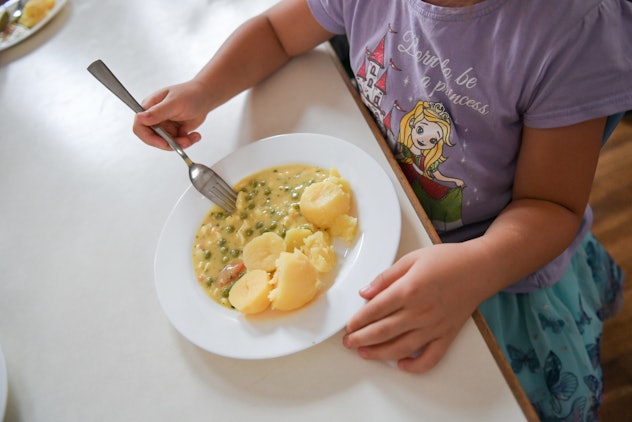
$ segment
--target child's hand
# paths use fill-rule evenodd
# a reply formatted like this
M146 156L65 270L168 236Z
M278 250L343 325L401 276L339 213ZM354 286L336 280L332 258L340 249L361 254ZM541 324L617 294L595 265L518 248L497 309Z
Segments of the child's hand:
M206 104L206 91L201 83L193 80L188 82L163 89L153 94L143 102L142 106L146 111L137 114L134 120L133 131L142 141L152 146L167 150L172 150L163 139L154 133L150 126L159 125L169 132L177 143L183 148L188 147L201 139L201 135L193 131L203 123L209 110Z
M485 296L476 292L476 263L468 262L466 250L461 244L441 244L409 253L380 275L359 293L369 301L348 323L343 343L348 348L357 349L360 356L366 359L398 360L398 367L403 370L420 373L429 370L438 363L464 324Z

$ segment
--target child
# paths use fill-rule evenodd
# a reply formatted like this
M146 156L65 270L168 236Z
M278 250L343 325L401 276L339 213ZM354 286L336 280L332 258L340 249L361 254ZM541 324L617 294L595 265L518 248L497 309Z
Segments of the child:
M599 344L603 321L620 307L622 274L590 232L591 215L587 202L602 141L606 117L632 108L632 4L624 0L464 0L390 0L283 0L267 12L246 22L230 37L211 61L190 81L160 90L145 101L146 112L137 114L133 130L145 143L167 149L167 145L148 128L161 123L184 148L201 139L196 130L209 111L270 75L290 59L341 33L349 40L349 59L359 92L381 128L444 243L408 253L359 292L368 302L348 323L343 343L366 359L397 360L400 370L422 373L439 361L467 319L477 307L481 310L533 405L543 419L596 420L603 388L599 358Z

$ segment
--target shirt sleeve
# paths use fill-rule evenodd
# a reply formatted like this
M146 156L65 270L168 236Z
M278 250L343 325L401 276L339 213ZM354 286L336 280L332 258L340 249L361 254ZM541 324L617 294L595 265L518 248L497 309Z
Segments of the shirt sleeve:
M527 126L539 128L560 127L599 117L607 116L632 109L632 37L632 2L624 0L605 0L600 2L570 28L559 28L560 39L551 41L552 49L545 55L542 64L542 73L532 99L524 114L524 121Z
M328 31L334 34L345 34L345 27L344 23L342 2L333 0L307 0L312 13L317 21Z

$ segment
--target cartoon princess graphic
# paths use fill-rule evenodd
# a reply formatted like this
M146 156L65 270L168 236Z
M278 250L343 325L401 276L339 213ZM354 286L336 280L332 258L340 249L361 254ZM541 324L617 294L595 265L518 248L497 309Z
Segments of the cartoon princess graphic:
M448 159L443 155L444 146L453 146L450 140L451 130L451 119L441 103L423 101L419 101L413 109L401 118L398 140L398 160L412 187L433 224L439 232L462 226L462 191L465 186L464 180L444 175L439 169L440 165Z

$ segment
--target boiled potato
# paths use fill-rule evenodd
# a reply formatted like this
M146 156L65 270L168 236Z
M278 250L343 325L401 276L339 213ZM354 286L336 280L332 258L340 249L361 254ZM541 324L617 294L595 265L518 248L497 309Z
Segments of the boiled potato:
M346 214L342 214L336 217L330 229L333 236L339 237L349 244L351 244L355 238L357 233L357 218Z
M229 303L239 311L245 314L254 314L259 313L267 309L270 304L268 296L272 288L269 282L270 280L269 275L265 270L257 269L248 271L234 284L229 293Z
M304 243L304 239L313 233L311 230L304 228L294 228L287 230L285 237L286 251L292 252L296 249L300 249Z
M282 252L277 261L277 269L271 281L275 288L268 294L272 309L284 311L294 310L303 306L313 299L317 293L320 287L320 283L318 279L318 272L305 255L299 251L295 251L292 253L286 252Z
M299 203L301 211L308 221L322 228L329 228L333 223L336 217L341 214L348 214L351 204L351 195L338 183L333 180L327 179L323 181L315 183L305 188Z
M304 239L304 245L302 250L317 270L324 273L333 270L337 262L335 252L329 236L325 233L321 231L317 231Z
M329 177L325 180L327 181L334 182L338 184L342 187L344 191L350 194L351 194L352 190L349 181L343 178L342 177L339 172L336 168L331 168L333 169L330 169Z
M285 241L278 234L271 232L267 232L254 238L246 244L243 250L243 261L248 270L261 269L270 272L275 269L275 263L280 253L286 250Z

